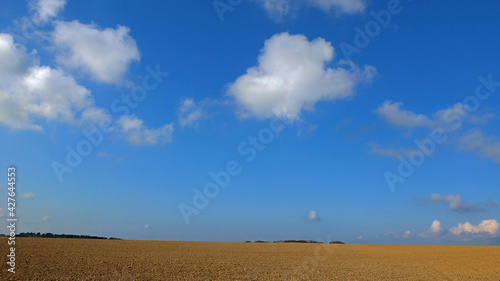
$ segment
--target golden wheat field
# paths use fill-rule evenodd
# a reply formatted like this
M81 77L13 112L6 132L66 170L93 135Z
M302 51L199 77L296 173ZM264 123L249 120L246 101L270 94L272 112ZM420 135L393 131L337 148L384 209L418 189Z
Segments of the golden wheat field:
M28 238L17 238L16 243L16 274L6 272L7 254L2 255L2 267L1 280L500 280L500 246L425 246L369 245L301 244L281 243L237 243L149 241L73 239ZM3 237L0 241L2 252L7 253L7 240Z

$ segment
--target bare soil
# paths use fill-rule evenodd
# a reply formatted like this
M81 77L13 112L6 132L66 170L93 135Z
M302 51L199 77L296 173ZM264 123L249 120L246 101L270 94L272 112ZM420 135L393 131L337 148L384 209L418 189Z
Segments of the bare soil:
M7 272L7 256L9 247L6 238L0 238L1 267L0 280L500 280L500 246L427 246L310 244L189 242L112 240L32 238L16 238L16 274Z

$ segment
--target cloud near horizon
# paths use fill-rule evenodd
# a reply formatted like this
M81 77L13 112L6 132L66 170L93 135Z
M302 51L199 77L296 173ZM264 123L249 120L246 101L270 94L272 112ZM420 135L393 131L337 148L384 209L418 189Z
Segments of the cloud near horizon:
M469 238L485 238L498 237L500 233L500 223L494 219L483 220L483 221L477 225L474 225L469 222L461 223L454 227L452 227L447 230L443 229L440 221L434 220L431 226L428 230L422 233L417 236L424 238L435 238L442 237L442 235L453 235L454 237L465 236Z
M469 222L463 223L459 223L458 226L450 228L450 232L455 235L468 234L490 234L496 237L499 233L500 223L494 219L490 219L488 220L484 220L477 225L473 225Z
M310 41L303 35L292 35L285 32L273 36L266 41L258 59L258 64L248 69L246 73L238 78L229 86L228 91L229 96L233 97L239 108L238 114L243 117L256 117L260 119L266 119L275 115L276 110L285 108L288 114L299 116L303 110L312 111L316 103L322 101L332 101L349 98L354 95L354 89L357 84L364 82L369 82L376 72L375 68L366 65L362 70L352 64L344 62L338 63L335 68L329 68L324 66L335 58L334 49L330 43L319 37Z

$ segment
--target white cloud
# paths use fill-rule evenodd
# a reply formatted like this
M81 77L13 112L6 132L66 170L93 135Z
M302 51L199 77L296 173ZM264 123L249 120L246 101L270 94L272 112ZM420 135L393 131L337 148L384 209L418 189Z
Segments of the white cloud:
M441 222L437 220L434 220L431 225L430 229L429 229L431 233L432 233L436 234L441 232L442 230Z
M15 44L11 35L0 33L0 60L7 62L0 65L0 122L13 128L22 129L40 130L39 121L54 121L71 123L75 122L75 114L93 106L94 102L89 90L77 84L73 77L58 69L53 69L47 66L40 66L33 54L28 54L24 46Z
M423 114L417 114L409 110L402 109L403 103L399 102L394 102L387 100L378 108L374 111L377 115L385 120L392 125L399 127L410 128L423 127L431 129L439 128L445 131L455 131L461 128L464 122L475 124L483 124L492 118L493 114L489 113L482 115L472 114L463 103L457 103L447 108L439 110L428 116Z
M16 45L13 38L10 34L0 33L0 61L2 62L0 65L0 77L11 78L19 76L25 74L29 65L35 63L34 57L26 52L26 48L22 45ZM5 81L1 80L5 83Z
M181 101L181 105L178 110L179 122L180 126L183 127L189 125L195 124L196 126L198 123L198 119L200 119L201 118L203 114L200 108L197 107L196 104L193 99L189 98L187 98Z
M320 219L316 211L312 210L310 211L309 211L307 215L307 219L311 221L318 221Z
M279 22L283 20L286 15L290 12L290 0L259 0L263 6L263 7L267 12L269 17L274 20Z
M402 156L405 157L409 157L411 153L415 151L414 149L398 148L386 148L374 142L369 142L368 144L370 147L370 153L375 155L392 158L397 159Z
M24 199L30 199L35 197L35 196L32 192L29 192L21 194L21 198Z
M283 20L289 14L302 9L306 6L310 6L321 9L326 12L333 12L338 15L345 14L351 14L364 13L366 6L363 0L309 0L305 1L289 0L257 0L267 12L270 18L278 22Z
M33 18L33 22L38 23L45 23L58 15L64 8L66 4L66 0L34 0L29 3L30 7L34 12Z
M0 208L0 217L3 217L5 214L5 210L4 212L3 208Z
M331 101L348 98L354 96L354 88L359 82L369 81L376 71L372 66L365 66L364 70L360 70L353 64L344 64L335 68L326 68L325 64L334 60L334 49L330 43L321 38L310 41L303 35L291 35L287 33L281 33L273 36L266 41L258 60L258 65L247 69L247 73L241 76L233 83L229 85L228 94L233 97L240 108L240 115L245 116L253 116L263 119L271 117L277 109L285 108L289 114L299 116L302 110L313 110L315 104L320 101Z
M358 241L359 240L362 240L364 238L362 237L364 236L361 235L357 236Z
M471 113L467 106L462 103L457 103L450 107L437 111L429 116L422 114L418 114L401 108L403 104L399 102L386 101L374 111L377 115L384 119L390 124L398 127L411 128L422 127L430 130L439 129L445 132L450 132L457 131L463 128L464 123L473 124L484 124L495 115L488 113L481 115ZM500 138L492 136L486 136L480 129L476 128L470 130L458 140L458 148L463 150L470 151L475 150L482 157L491 159L500 164ZM396 149L385 150L378 146L372 146L372 153L384 156L394 157L399 154Z
M500 224L494 219L490 219L488 220L484 220L477 225L473 225L469 222L462 223L458 223L458 226L450 228L449 231L445 232L441 225L441 222L437 220L434 220L431 226L428 230L418 236L422 237L427 238L445 237L444 234L453 234L454 236L467 235L466 237L484 238L491 237L496 237L500 232Z
M419 237L428 238L433 237L437 237L444 232L440 221L436 220L434 220L431 225L429 229L422 233L418 234Z
M144 125L144 121L135 117L136 116L122 115L116 122L120 129L119 129L125 136L128 141L133 144L140 145L154 145L159 143L163 144L171 141L174 129L172 123L164 125L156 129L149 129Z
M53 41L59 49L58 62L65 66L82 70L88 73L94 78L100 81L108 83L120 83L130 64L135 61L139 61L140 55L135 41L129 34L129 27L119 26L115 29L110 28L102 29L93 24L86 25L77 21L67 22L57 21L55 24L55 29L53 33Z
M412 234L410 230L406 230L408 231L400 232L386 232L382 235L386 237L391 237L396 239L405 238L409 238L411 235Z
M390 124L400 127L427 127L432 125L432 121L426 116L422 114L416 114L411 111L401 109L402 103L400 102L385 101L380 107L375 110L375 113L386 120Z
M459 141L459 147L463 150L472 151L470 150L476 151L482 157L491 159L497 163L500 163L500 139L496 137L491 136L487 136L479 129L472 129L465 134Z
M106 120L111 121L112 117L101 108L91 107L89 107L82 112L80 117L81 121L85 124L98 124L102 121ZM112 127L108 129L111 131L114 129Z
M471 223L467 222L463 224L459 223L457 227L454 227L450 228L450 232L454 234L454 235L469 234L479 234L483 233L484 234L488 233L492 235L496 235L499 233L500 225L495 219L491 219L489 220L483 220L480 224L476 225L472 225Z
M141 120L132 116L123 116L118 120L114 121L112 117L102 109L94 106L94 100L89 90L77 84L73 77L61 70L39 65L38 60L33 54L28 54L24 46L15 44L11 35L0 33L0 61L5 62L0 65L0 123L18 129L42 130L42 123L47 122L63 122L72 125L95 125L104 120L108 120L113 124L110 130L118 134L123 134L131 144L153 144L169 142L173 132L173 124L168 124L156 129L148 129Z
M123 132L126 132L139 129L144 126L143 125L143 120L139 119L132 115L133 116L127 115L122 115L117 122Z
M150 229L150 227L147 223L146 225L144 225L145 230L146 229Z
M199 126L199 121L208 117L208 108L218 103L217 101L209 99L205 99L202 101L197 103L191 98L184 98L181 102L177 112L179 121L179 125L182 127L188 126L197 127Z

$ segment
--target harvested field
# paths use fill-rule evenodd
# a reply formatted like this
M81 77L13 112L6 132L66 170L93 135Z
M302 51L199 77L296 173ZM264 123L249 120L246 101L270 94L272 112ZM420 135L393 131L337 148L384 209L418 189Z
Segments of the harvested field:
M500 280L500 246L422 246L303 244L273 243L231 243L109 240L30 238L16 238L16 274L5 272L7 268L7 240L3 237L0 241L2 256L2 267L1 280L338 280Z

